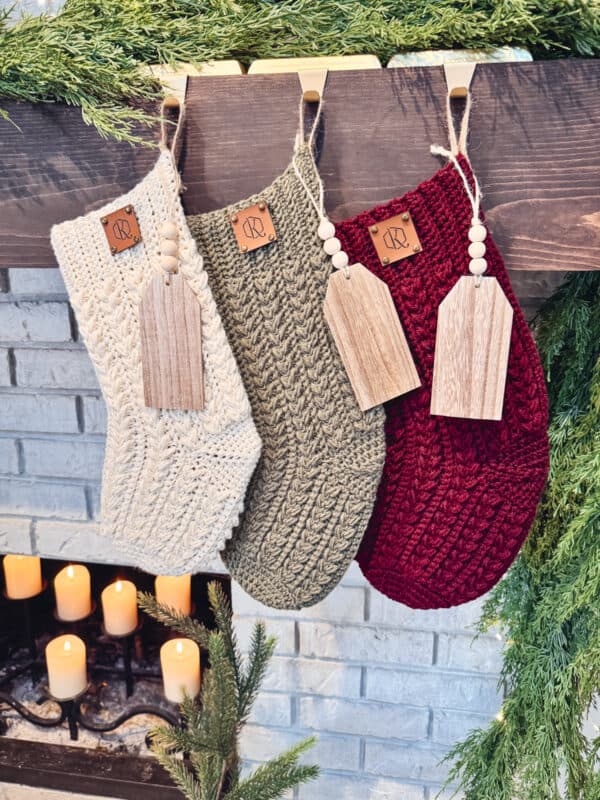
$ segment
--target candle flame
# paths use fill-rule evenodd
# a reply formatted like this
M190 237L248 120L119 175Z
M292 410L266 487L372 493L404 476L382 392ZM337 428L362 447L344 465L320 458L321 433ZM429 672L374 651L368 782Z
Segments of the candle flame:
M66 652L70 652L72 647L70 640L66 640L64 643L64 651Z
M115 586L115 591L117 592L121 592L123 588L123 586L121 580L117 580Z
M183 653L183 644L181 641L177 641L176 644L176 652L179 656L180 655Z
M73 578L74 576L74 569L72 565L69 565L67 568L67 575L69 578Z

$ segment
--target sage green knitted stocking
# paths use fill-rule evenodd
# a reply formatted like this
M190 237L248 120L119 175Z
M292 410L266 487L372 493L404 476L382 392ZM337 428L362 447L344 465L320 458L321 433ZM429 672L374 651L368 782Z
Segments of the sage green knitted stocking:
M343 576L356 552L370 516L385 456L382 408L361 413L323 315L323 301L332 265L317 234L320 219L301 181L318 195L317 178L309 144L300 144L295 157L297 172L291 164L264 192L228 208L187 218L204 258L204 266L251 403L253 417L263 444L262 456L248 490L243 518L222 556L233 577L257 600L274 607L291 609L312 605L327 595ZM245 254L238 250L230 219L231 215L260 200L267 202L277 233L277 241Z

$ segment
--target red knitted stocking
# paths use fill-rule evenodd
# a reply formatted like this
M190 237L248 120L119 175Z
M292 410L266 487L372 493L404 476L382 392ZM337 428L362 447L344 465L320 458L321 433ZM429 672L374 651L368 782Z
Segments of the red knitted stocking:
M514 316L503 417L499 422L457 419L429 414L438 306L460 276L469 274L468 238L472 209L457 169L450 163L413 191L336 226L337 234L352 263L359 261L388 284L404 328L423 386L386 404L387 457L375 507L357 559L369 583L389 597L415 608L449 607L474 599L492 587L513 561L532 524L548 471L547 398L543 373L537 350L512 290L503 262L488 233L486 241L487 276L496 276L514 309ZM369 226L409 210L423 249L417 254L390 266L382 266L369 236ZM461 155L458 159L469 180L473 178L468 161Z

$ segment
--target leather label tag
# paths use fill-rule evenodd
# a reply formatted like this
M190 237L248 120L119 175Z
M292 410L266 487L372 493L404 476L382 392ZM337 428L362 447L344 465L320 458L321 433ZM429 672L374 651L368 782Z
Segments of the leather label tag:
M410 212L407 211L393 217L369 226L369 232L380 261L385 266L394 263L421 252L421 245Z
M266 202L261 201L251 206L231 214L230 219L240 252L247 253L269 244L277 240L277 234Z
M111 254L115 255L138 244L142 238L137 218L134 209L132 205L128 205L105 216L101 217L100 221L104 230L107 239Z

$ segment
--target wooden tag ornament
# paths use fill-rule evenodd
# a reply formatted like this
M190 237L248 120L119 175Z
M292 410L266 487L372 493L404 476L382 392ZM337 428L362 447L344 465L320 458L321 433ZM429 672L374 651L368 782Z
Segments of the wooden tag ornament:
M487 420L500 420L502 415L513 315L513 310L496 278L490 277L462 276L439 306L436 339L430 414L452 417Z
M420 386L420 380L402 327L387 285L361 264L357 263L335 271L329 278L324 305L324 314L343 362L361 410L365 411L386 401L410 391Z
M166 274L157 274L151 281L140 302L141 354L145 404L149 407L164 409L204 410L204 400L201 317L201 310L198 298L183 276L175 271L177 267L177 226L173 223L166 223L162 229L163 239L161 243L161 265Z

